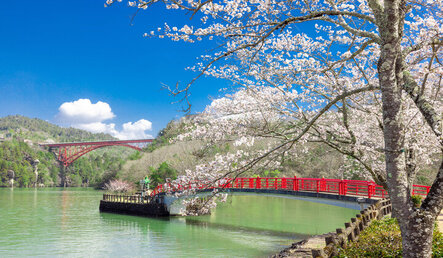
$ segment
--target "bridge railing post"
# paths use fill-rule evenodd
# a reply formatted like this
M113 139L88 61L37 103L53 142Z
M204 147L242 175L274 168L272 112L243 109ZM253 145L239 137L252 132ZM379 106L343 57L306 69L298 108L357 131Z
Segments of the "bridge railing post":
M298 191L299 190L298 187L298 180L296 176L294 176L293 181L293 191Z
M256 189L261 189L261 179L262 178L258 177L256 179Z
M342 179L339 183L339 195L344 195L344 183Z
M368 193L368 198L371 199L372 193L372 185L370 181L368 184L368 191L367 189Z

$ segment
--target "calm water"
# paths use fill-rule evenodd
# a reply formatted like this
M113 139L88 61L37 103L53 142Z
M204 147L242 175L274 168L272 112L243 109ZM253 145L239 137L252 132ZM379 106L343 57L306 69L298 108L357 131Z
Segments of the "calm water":
M17 256L120 257L195 257L220 256L231 257L235 256L248 257L267 256L279 251L297 240L302 239L308 235L328 232L342 226L344 222L356 214L355 210L298 200L272 197L245 195L236 195L228 198L228 202L219 206L211 216L188 218L175 217L168 219L159 219L103 213L98 212L99 202L102 196L102 192L89 189L74 188L66 189L57 188L47 189L4 189L0 190L0 257Z

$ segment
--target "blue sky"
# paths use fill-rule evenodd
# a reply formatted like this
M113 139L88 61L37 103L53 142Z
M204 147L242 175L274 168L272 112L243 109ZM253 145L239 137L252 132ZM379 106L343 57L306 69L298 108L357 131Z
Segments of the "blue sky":
M162 87L162 83L173 86L177 82L186 83L197 74L184 70L195 63L197 57L211 47L206 43L194 44L173 42L167 39L145 39L142 34L165 24L179 25L189 22L189 17L182 12L165 10L159 6L139 13L131 25L130 20L136 10L121 3L104 9L104 0L53 1L25 1L9 1L0 6L0 116L19 114L30 117L35 117L65 126L73 124L67 118L62 124L59 111L60 106L66 102L72 102L82 99L89 99L92 105L100 101L109 105L113 116L100 122L106 124L114 123L116 131L121 131L123 123L134 122L143 119L152 122L152 130L145 133L155 136L170 120L183 115L178 104L171 104L174 100ZM229 85L224 81L208 78L202 78L194 85L191 97L194 112L202 111L209 102L208 96L218 96L218 89Z

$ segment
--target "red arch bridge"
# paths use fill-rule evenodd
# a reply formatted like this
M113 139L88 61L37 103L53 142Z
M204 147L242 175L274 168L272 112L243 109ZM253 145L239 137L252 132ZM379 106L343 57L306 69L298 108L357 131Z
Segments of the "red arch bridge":
M87 153L99 148L107 147L112 146L121 146L131 148L135 150L141 151L143 147L145 147L154 140L152 139L141 139L137 140L128 140L106 141L84 142L61 143L41 144L39 145L47 147L56 154L58 160L66 167L73 163L76 160Z

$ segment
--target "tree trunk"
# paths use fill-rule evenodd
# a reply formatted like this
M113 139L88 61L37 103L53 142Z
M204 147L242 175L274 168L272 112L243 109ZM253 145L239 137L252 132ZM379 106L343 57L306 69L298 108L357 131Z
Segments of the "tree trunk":
M431 214L420 209L416 209L409 217L408 221L404 221L400 225L401 230L403 251L403 257L407 258L412 257L416 258L431 257L432 255L432 242L435 217Z
M404 145L404 128L402 114L403 103L402 96L403 74L404 70L402 55L401 40L403 32L403 25L405 1L391 0L384 0L384 13L380 16L379 24L380 34L382 41L378 66L379 81L382 95L383 119L383 130L385 145L385 152L387 179L388 189L393 208L393 211L399 223L402 235L403 253L403 257L430 257L431 255L433 225L435 218L427 212L420 209L414 209L411 199L409 189L409 180L406 167Z
M415 156L415 152L413 148L411 147L407 147L405 153L406 171L408 179L408 185L409 189L408 190L411 195L412 195L413 185L416 175L417 171L416 170Z

